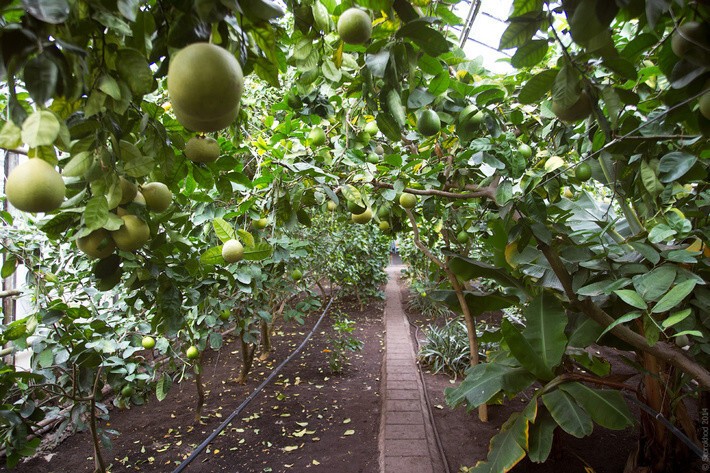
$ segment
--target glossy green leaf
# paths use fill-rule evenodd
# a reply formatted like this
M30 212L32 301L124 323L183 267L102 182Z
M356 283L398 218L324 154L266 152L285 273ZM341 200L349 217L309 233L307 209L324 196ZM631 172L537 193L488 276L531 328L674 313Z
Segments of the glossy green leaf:
M533 67L543 60L549 48L548 40L540 40L536 39L529 42L517 49L511 60L511 65L516 68Z
M666 319L662 323L662 327L665 329L683 321L692 314L692 309L689 308L672 314Z
M646 310L647 306L646 302L643 299L636 291L632 290L617 290L613 292L621 299L629 305L642 310Z
M675 266L669 264L658 267L647 273L635 276L633 279L633 284L635 289L645 301L656 301L668 291L676 278L677 271Z
M55 62L50 59L46 53L42 53L28 61L24 68L24 78L25 86L35 102L42 105L55 95L59 74L59 69Z
M518 99L522 104L532 104L537 102L545 96L551 89L556 77L559 73L559 69L552 68L554 69L548 69L535 75L529 79L519 92Z
M677 180L683 176L694 166L697 161L697 157L691 154L679 151L674 151L664 155L660 160L659 169L659 178L662 183L669 183Z
M247 247L244 248L244 259L252 261L262 260L267 258L272 255L273 248L268 243L264 242L260 242L253 246Z
M202 253L200 257L200 262L205 265L212 265L223 264L224 260L222 257L222 245L210 248Z
M611 330L616 326L636 319L642 316L642 312L631 312L622 316L615 320L608 326L604 329L598 337L597 340L601 339L602 336Z
M233 226L222 218L215 218L212 222L215 233L220 240L225 243L229 240L236 239L236 234Z
M149 93L154 90L156 84L153 78L153 74L148 64L144 55L137 51L132 49L124 48L117 51L117 62L116 64L119 76L128 86L134 95L141 96Z
M547 293L543 293L531 301L524 313L527 323L523 334L533 349L542 360L548 370L552 370L559 365L566 348L567 340L564 331L568 321L564 308L558 299Z
M602 389L595 389L577 382L571 382L560 385L559 389L567 393L574 398L577 403L582 406L591 417L593 421L605 428L616 430L621 430L633 424L633 417L628 407L621 394L618 390Z
M10 120L5 122L0 130L0 147L7 149L14 149L20 147L22 143L21 129Z
M237 229L236 233L241 241L243 242L245 246L249 247L253 247L255 244L255 240L252 234L245 230L239 229Z
M678 284L674 287L664 296L663 296L653 308L651 313L660 313L668 311L679 305L693 290L697 284L697 280L691 279Z
M467 370L466 377L457 388L447 388L445 391L446 402L453 407L460 405L465 402L472 407L477 407L485 403L494 397L503 387L504 382L503 380L504 376L509 376L521 371L521 369L508 366L496 363L481 363Z
M539 379L547 381L551 380L554 376L550 368L546 366L545 362L533 348L529 342L508 320L504 318L501 323L501 330L504 339L514 357L518 360L519 363Z
M532 462L540 463L545 462L551 451L556 423L550 414L546 409L541 409L535 419L534 423L530 423L529 436L528 456Z
M407 38L411 40L427 54L433 57L438 56L449 51L450 45L444 36L438 31L430 27L426 20L413 20L403 25L397 32L397 36L401 38Z
M59 135L60 129L60 125L58 119L52 112L45 110L40 110L29 115L22 125L22 130L21 134L23 142L32 148L43 146L48 146L52 145Z
M102 228L108 219L108 211L109 209L107 199L102 194L97 196L93 197L87 202L83 215L84 223L85 227L91 230L96 230Z
M520 413L513 413L502 427L500 432L491 439L487 458L485 462L480 462L471 470L471 473L494 472L507 472L525 457L525 447L527 447L528 427L528 420Z
M172 385L172 379L169 374L164 372L160 378L160 379L156 385L156 397L160 402L166 398L169 391Z
M523 45L527 42L531 40L534 35L539 29L541 24L539 20L527 17L511 21L501 37L498 49L503 50L518 47Z
M36 18L44 22L52 24L58 24L64 22L69 17L70 11L70 7L67 0L23 0L22 3L29 13Z
M567 393L559 389L556 389L541 396L544 404L557 424L568 433L578 438L581 438L591 434L593 429L593 423L588 413Z

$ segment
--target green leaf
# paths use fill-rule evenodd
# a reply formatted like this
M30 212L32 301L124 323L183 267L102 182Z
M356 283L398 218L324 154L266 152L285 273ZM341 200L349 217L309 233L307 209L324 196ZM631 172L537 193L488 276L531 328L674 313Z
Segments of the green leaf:
M678 284L674 287L664 296L663 296L653 308L651 312L654 313L661 313L670 310L680 304L686 296L688 296L693 290L697 284L697 280L693 279L692 280L688 280Z
M239 239L243 242L245 246L249 247L253 247L255 245L255 241L253 235L247 231L241 229L237 229L237 232L236 232L239 237Z
M449 263L449 267L454 274L463 280L470 280L476 278L486 278L494 280L503 286L517 288L523 293L527 292L526 288L515 278L509 275L506 270L478 261L452 254L452 258Z
M132 93L137 96L141 96L149 93L155 89L156 83L153 78L152 72L144 55L133 49L124 48L118 51L116 64L119 76L128 86Z
M52 112L45 110L40 110L29 115L23 124L21 135L23 142L27 144L30 148L36 148L40 146L48 146L52 145L59 135L60 129L60 124L57 118Z
M504 318L501 323L501 332L513 356L517 359L519 363L539 379L546 381L551 380L554 376L552 372L546 365L544 361L535 351L528 341L508 320Z
M83 151L74 155L65 166L62 172L63 175L67 177L82 177L91 167L94 162L94 156L92 152L87 151Z
M641 312L631 312L622 316L617 319L604 329L598 337L597 340L601 339L603 336L605 334L611 330L616 326L623 323L639 318L642 314Z
M383 105L383 109L386 105L385 111L389 112L392 117L399 126L400 127L404 126L406 119L406 113L399 94L395 89L391 89L385 93L385 102Z
M528 456L532 462L540 463L545 462L551 451L554 431L557 425L547 409L542 409L536 417L534 423L530 424L529 435Z
M617 290L613 292L618 295L621 299L629 305L636 308L643 310L647 310L647 304L643 299L636 291L632 290Z
M636 70L633 64L628 60L622 57L610 57L604 59L603 63L606 67L620 75L622 77L628 80L636 80L638 75Z
M573 397L586 411L591 417L593 421L603 427L614 430L621 430L633 424L633 417L629 409L620 392L616 390L603 389L594 389L577 382L571 382L560 385L559 388Z
M608 295L615 291L628 285L631 281L627 278L621 278L623 279L611 280L604 280L589 284L577 290L577 294L581 296L598 296L604 294Z
M49 58L47 53L42 53L27 62L24 68L24 80L26 88L30 95L37 104L42 105L54 96L59 75L59 67Z
M633 283L635 289L645 301L656 301L668 291L676 278L677 271L675 266L671 265L665 265L654 269L647 273L640 275L634 276Z
M330 18L329 13L327 9L321 2L316 0L311 6L311 8L315 24L319 30L327 33L330 29Z
M670 316L662 322L663 329L665 329L683 321L690 315L692 314L692 309L688 308L681 311L675 313Z
M540 28L540 21L534 18L519 18L521 19L511 20L508 26L501 37L498 49L500 50L509 49L522 46L526 43L531 40L534 35Z
M378 114L376 119L379 130L390 140L394 142L397 142L401 140L401 128L396 121L393 116L386 112L382 112Z
M548 370L552 370L559 365L566 348L567 340L564 331L568 321L565 311L558 299L544 292L531 302L524 312L527 324L523 334L534 350L540 356Z
M660 180L663 183L669 183L677 180L687 173L695 164L697 161L697 157L693 155L679 151L675 151L666 154L661 158L658 171Z
M430 27L427 20L421 19L417 19L404 24L396 34L397 37L410 39L426 53L433 57L438 56L449 51L450 45L444 36L438 31Z
M15 272L17 265L17 260L14 254L7 253L3 262L0 276L3 278L7 278Z
M7 149L14 149L20 147L22 143L21 129L10 120L8 120L3 126L0 130L0 147Z
M573 106L579 99L580 95L579 80L578 73L573 65L566 62L561 69L559 73L556 77L552 89L552 97L554 102L562 109L567 109Z
M236 239L236 234L234 228L228 222L221 218L215 218L212 223L215 233L222 243L225 243L229 240Z
M244 252L244 259L252 261L261 260L268 258L272 253L272 249L271 245L265 242L261 242L253 246L245 247Z
M120 87L116 79L111 76L107 74L103 74L99 80L98 89L115 100L121 100L121 92Z
M656 173L646 160L642 161L641 160L640 171L642 183L647 192L654 198L658 195L663 191L663 186L657 177Z
M578 438L581 438L591 434L593 429L593 423L588 413L580 406L575 401L570 395L560 389L556 389L541 396L544 404L557 424L568 433Z
M517 69L534 66L543 60L548 51L549 45L547 40L533 40L518 48L511 59L511 65Z
M487 472L506 472L510 470L525 457L527 444L528 430L528 421L526 417L520 413L515 412L511 416L502 427L500 432L493 437L490 442L489 450L486 461L478 463L470 472L472 473Z
M166 398L169 391L172 385L172 379L169 374L164 372L159 380L156 385L156 397L158 401L162 401Z
M518 99L521 104L531 104L536 103L542 99L551 89L556 77L559 73L559 69L548 69L531 77L519 92Z
M46 23L57 24L64 22L69 17L70 7L67 0L23 0L22 3L25 9L34 17Z
M224 260L222 257L222 245L210 248L203 253L200 257L200 262L204 265L212 265L223 264Z
M526 372L522 369L497 363L482 363L469 368L466 373L466 377L458 387L445 389L445 395L446 401L450 406L455 407L464 402L468 403L471 407L478 407L493 398L496 394L502 390L505 376L513 376L517 373Z
M83 214L84 224L87 228L93 231L102 228L108 219L109 208L107 199L104 195L99 195L91 198L87 203Z

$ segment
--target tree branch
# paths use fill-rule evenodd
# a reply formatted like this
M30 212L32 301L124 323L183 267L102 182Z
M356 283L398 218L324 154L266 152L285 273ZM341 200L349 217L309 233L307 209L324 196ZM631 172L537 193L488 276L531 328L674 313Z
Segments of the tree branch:
M486 197L494 201L494 191L489 187L485 187L483 188L477 188L478 190L474 192L464 193L458 193L445 191L434 189L425 189L427 190L420 189L406 188L402 191L416 195L437 196L452 199L466 199ZM373 180L372 185L377 188L393 189L395 187L391 184Z

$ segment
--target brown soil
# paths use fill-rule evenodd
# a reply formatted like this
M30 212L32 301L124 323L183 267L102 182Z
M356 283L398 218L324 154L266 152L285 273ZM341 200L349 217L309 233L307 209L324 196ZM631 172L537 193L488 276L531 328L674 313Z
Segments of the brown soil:
M185 472L320 472L375 473L379 470L377 437L380 423L380 376L383 347L382 301L373 301L361 312L354 301L343 301L336 304L301 354L285 367L278 377L258 395L223 433L186 468ZM113 448L103 452L111 471L170 472L191 453L271 372L274 368L298 346L314 324L319 314L312 314L301 327L293 322L280 327L273 338L274 352L264 363L256 360L252 375L245 385L234 384L241 361L237 343L232 338L218 353L209 351L204 360L204 382L208 393L201 423L194 424L196 389L194 382L187 381L173 386L167 398L160 403L152 396L146 404L121 411L113 409L109 424L103 426L119 431L120 435L113 440ZM54 451L20 465L14 471L22 473L68 472L76 473L93 471L93 453L88 431L69 437ZM349 318L357 323L354 335L365 343L363 349L350 357L351 362L340 375L331 374L327 361L328 338L333 335L332 318L339 311L347 312Z

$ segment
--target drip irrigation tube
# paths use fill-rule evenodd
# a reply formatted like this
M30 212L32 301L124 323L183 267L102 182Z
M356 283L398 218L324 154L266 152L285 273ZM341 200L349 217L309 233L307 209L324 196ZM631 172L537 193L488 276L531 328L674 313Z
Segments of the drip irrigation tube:
M272 371L268 377L237 407L235 411L226 418L202 443L195 448L188 458L185 459L172 473L181 473L242 411L270 382L281 370L287 364L304 348L306 344L318 328L328 311L334 299L331 297L323 312L311 330L298 347Z

